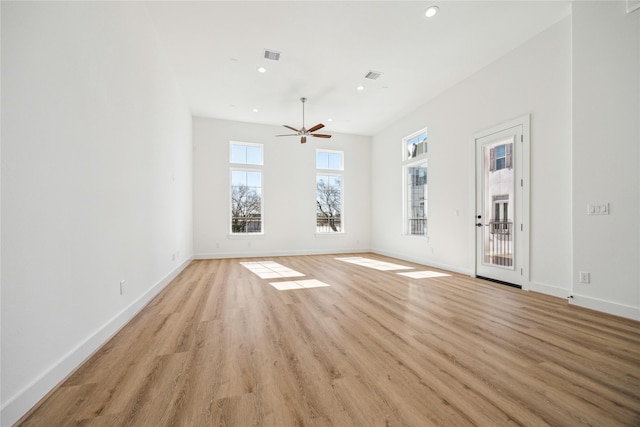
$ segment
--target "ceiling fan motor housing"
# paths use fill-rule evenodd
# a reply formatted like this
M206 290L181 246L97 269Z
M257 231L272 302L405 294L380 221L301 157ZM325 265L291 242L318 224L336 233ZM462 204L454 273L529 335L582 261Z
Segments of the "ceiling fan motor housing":
M277 136L301 136L301 143L306 143L306 136L310 136L324 138L331 138L332 135L326 134L314 134L312 133L324 127L324 124L320 123L316 125L309 129L305 129L305 112L304 105L307 100L304 96L299 99L302 103L302 120L303 124L301 128L297 129L291 126L287 125L283 125L283 126L296 132L296 134L276 135Z

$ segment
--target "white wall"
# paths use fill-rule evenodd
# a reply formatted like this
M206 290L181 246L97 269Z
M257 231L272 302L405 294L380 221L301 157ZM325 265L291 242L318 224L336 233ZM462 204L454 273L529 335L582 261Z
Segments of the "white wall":
M279 127L203 118L193 118L194 157L193 161L194 217L194 250L196 257L205 258L348 252L366 250L370 247L370 199L371 165L369 137L335 134L331 139L309 138L307 144L300 144L298 137L274 138L275 134L281 134L283 128ZM229 236L229 141L264 143L263 193L264 197L264 235L243 237ZM315 154L318 149L344 150L344 235L315 236Z
M588 307L640 319L640 225L640 172L640 10L627 15L624 2L576 2L573 6L573 202L573 240L574 254L573 269L574 303ZM610 216L587 216L587 203L610 203ZM579 271L591 272L591 284L578 283Z
M497 61L442 94L373 138L372 167L373 171L372 226L372 247L377 252L466 273L474 271L472 254L475 217L473 202L473 134L477 132L526 114L531 114L531 204L530 281L525 287L559 296L569 296L571 288L571 18L567 17ZM401 161L399 147L401 138L425 126L429 132L429 239L402 236Z
M10 425L116 331L177 272L192 253L191 170L191 116L174 85L143 4L124 2L2 2L2 298L1 302L2 340L2 425ZM124 296L119 293L121 279L126 280Z

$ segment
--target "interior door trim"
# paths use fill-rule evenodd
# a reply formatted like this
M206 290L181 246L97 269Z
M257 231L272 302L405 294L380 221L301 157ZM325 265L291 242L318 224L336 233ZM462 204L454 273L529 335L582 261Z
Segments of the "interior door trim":
M521 280L519 284L525 290L530 289L530 186L531 182L530 175L530 113L474 133L471 137L469 162L471 173L469 186L470 190L470 196L471 216L468 223L470 240L470 255L472 277L477 276L476 252L477 248L476 217L476 183L478 172L476 168L476 141L513 127L522 126L522 133L523 139L520 149L522 157L522 202L521 223L515 226L522 229L520 236L522 240L522 249Z

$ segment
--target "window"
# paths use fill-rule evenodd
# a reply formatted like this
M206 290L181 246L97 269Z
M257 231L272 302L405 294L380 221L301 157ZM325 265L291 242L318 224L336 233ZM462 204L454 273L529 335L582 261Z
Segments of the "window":
M231 199L230 203L231 209L231 234L263 233L262 163L263 155L262 145L231 142L230 147L231 179Z
M402 167L403 171L403 203L404 223L403 227L405 235L427 236L427 138L428 136L426 128L403 139L402 145L404 154Z
M231 143L230 154L230 163L249 165L263 165L262 152L262 146L257 144Z
M403 140L403 147L405 155L404 158L406 160L415 158L423 155L427 153L427 134L426 129L417 133L410 137L408 137Z
M317 150L316 161L316 169L333 170L343 170L343 152Z
M490 149L490 171L492 172L503 169L508 169L512 168L512 143L500 145Z
M316 166L317 170L316 181L316 233L338 233L343 232L343 223L342 219L343 211L342 192L343 194L343 177L341 172L343 169L343 151L316 150Z

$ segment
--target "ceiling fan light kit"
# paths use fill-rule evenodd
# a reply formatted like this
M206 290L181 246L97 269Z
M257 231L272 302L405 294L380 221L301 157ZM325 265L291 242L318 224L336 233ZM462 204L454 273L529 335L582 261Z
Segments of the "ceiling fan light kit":
M318 134L314 132L324 127L325 124L319 123L312 127L308 129L305 128L305 108L304 106L308 98L303 97L299 99L302 103L302 127L298 129L288 125L282 125L286 128L291 130L297 133L292 134L275 135L278 137L283 136L301 136L300 142L303 144L307 142L307 136L322 138L331 138L332 135L328 134Z

